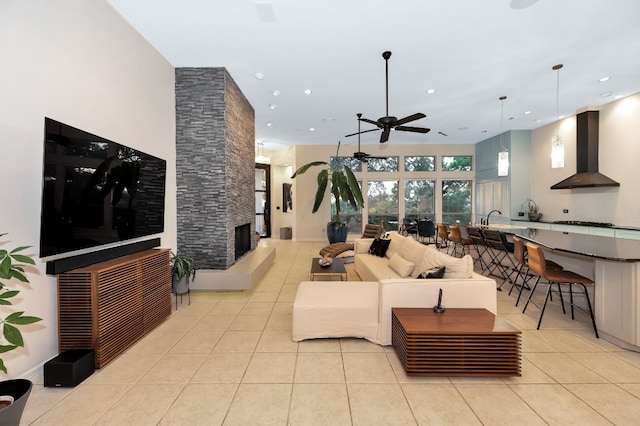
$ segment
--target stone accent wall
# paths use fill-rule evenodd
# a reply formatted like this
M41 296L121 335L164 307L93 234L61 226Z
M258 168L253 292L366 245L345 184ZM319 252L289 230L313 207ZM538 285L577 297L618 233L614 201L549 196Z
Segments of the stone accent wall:
M178 252L194 257L198 269L226 269L235 263L235 226L251 223L252 236L255 231L255 200L254 196L255 164L255 141L254 110L242 93L225 68L176 68L176 163L177 185L177 230ZM255 247L255 239L252 239L252 251Z

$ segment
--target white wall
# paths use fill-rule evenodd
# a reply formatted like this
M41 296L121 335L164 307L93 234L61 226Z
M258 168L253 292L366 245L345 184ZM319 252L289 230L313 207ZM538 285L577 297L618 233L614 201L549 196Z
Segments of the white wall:
M161 236L163 247L176 247L175 174L175 124L174 69L103 0L3 0L0 4L0 54L3 59L0 82L0 125L1 133L0 177L3 181L0 232L9 232L0 242L2 249L25 245L33 246L27 253L38 256L44 124L45 116L149 153L167 160L167 179L165 231ZM57 293L55 277L45 275L45 264L37 258L37 266L28 272L31 284L25 287L15 308L43 318L42 322L22 328L26 347L2 355L9 370L9 377L35 377L41 373L41 365L57 354ZM1 306L0 313L4 319L9 309Z
M640 94L636 94L600 107L599 142L599 172L620 183L620 187L602 188L586 188L566 190L551 190L550 186L575 173L576 169L576 126L575 115L561 120L560 130L565 146L565 167L552 169L550 157L552 135L557 131L557 123L534 130L532 140L532 197L540 206L544 221L565 220L575 220L609 222L621 226L640 227L640 199L638 195L638 158L640 158ZM563 209L569 209L569 214L561 213Z

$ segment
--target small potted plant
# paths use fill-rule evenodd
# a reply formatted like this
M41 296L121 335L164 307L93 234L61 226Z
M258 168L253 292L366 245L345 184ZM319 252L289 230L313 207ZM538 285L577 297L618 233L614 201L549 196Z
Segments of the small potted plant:
M2 334L0 334L0 353L4 353L24 347L24 340L19 327L39 322L42 318L24 315L24 311L12 311L5 307L13 305L11 299L17 296L21 291L10 289L8 283L15 282L29 283L24 270L24 265L35 265L35 261L29 256L20 253L30 246L21 246L11 250L0 249L0 307L2 307L0 321L3 325ZM32 387L31 381L26 379L15 379L13 380L0 381L0 424L18 424ZM7 369L2 358L0 358L0 370L7 375ZM7 234L3 233L0 237Z
M171 252L172 282L173 292L177 295L187 293L189 292L189 281L195 279L196 273L196 267L194 259L187 256Z
M529 198L523 203L523 207L522 210L527 210L528 212L528 216L529 220L535 222L539 221L543 214L539 212L539 207L535 201Z

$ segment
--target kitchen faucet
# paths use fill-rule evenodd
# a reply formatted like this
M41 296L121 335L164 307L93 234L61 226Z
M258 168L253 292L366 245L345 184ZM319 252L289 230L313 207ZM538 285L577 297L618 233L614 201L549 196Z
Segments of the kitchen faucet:
M501 211L496 209L490 211L487 216L485 225L489 225L489 219L492 213L496 212L501 215L502 215Z

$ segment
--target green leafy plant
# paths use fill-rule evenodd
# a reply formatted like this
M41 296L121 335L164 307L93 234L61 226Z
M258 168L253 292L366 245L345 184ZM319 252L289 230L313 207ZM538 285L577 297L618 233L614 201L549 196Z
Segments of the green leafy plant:
M24 311L20 311L12 312L5 316L6 312L5 306L12 306L11 299L17 296L21 292L18 290L11 290L7 283L12 281L17 280L23 283L29 283L24 270L24 265L35 265L35 261L30 256L19 253L31 246L21 246L9 251L0 248L0 311L2 314L0 317L0 323L2 323L2 340L0 343L0 354L8 352L24 346L24 341L21 333L18 327L41 321L41 318L24 315ZM7 369L2 358L0 358L0 370L6 374ZM7 235L4 232L0 237Z
M190 277L192 281L195 279L196 273L196 267L194 259L184 255L177 254L172 252L171 255L172 277L177 281L181 281L185 277L189 278Z
M331 176L331 193L335 197L336 215L336 222L340 222L340 210L341 200L350 204L354 210L364 207L362 192L353 171L346 165L339 169L333 170L330 164L325 161L314 161L299 167L291 177L292 179L304 173L314 166L328 166L320 171L317 176L317 186L312 213L316 213L324 199L328 184L329 176ZM338 142L336 157L339 155L340 142Z

